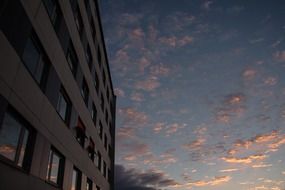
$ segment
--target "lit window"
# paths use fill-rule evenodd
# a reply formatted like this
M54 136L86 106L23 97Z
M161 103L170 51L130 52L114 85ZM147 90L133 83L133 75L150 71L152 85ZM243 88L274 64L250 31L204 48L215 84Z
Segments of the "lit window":
M71 109L71 105L70 101L65 92L62 88L60 91L60 92L57 105L57 111L62 119L68 124L69 122L70 115Z
M2 125L0 128L0 155L14 164L28 171L31 160L33 145L35 139L34 134L32 130L24 120L10 107L6 113L5 113Z
M49 62L48 59L43 51L37 38L34 33L33 35L32 33L31 37L27 40L22 56L23 61L28 70L39 85L43 88L44 88L46 81L48 73Z
M81 188L81 172L76 168L73 169L72 181L72 185L71 190L80 190Z
M86 105L88 106L89 91L87 84L85 79L83 79L81 89L81 94L83 98Z
M58 185L59 186L63 185L62 184L64 169L64 158L58 151L53 148L51 148L49 156L49 160L48 165L47 175L46 180L50 182Z

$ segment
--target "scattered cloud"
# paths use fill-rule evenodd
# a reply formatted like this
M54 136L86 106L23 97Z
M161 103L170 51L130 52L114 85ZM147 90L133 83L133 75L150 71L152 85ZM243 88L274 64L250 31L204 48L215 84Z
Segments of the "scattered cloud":
M199 187L208 186L214 186L223 184L228 182L233 178L229 176L217 176L209 180L200 180L191 182L187 184L187 185Z
M122 90L124 89L116 88L115 87L114 92L117 97L125 97L125 92Z
M250 80L254 79L257 73L257 71L253 69L247 69L243 71L242 75L245 80Z
M118 112L120 116L121 116L123 120L123 124L127 126L140 126L145 125L148 121L148 116L143 112L141 112L135 109L135 108L128 107L126 108L120 108Z
M150 77L149 77L145 80L143 80L135 82L134 87L135 89L139 90L152 91L159 87L160 86L160 82L159 82L157 77L152 76Z
M223 157L222 160L226 161L224 162L232 163L236 163L249 164L256 160L262 160L266 158L267 156L265 155L257 154L255 155L251 155L247 157L240 158L232 157Z
M271 77L273 76L269 77L268 76L265 80L264 78L264 84L269 86L273 86L277 84L278 80L276 77Z
M170 71L170 69L162 64L158 64L160 65L155 65L150 67L150 74L154 76L168 76Z
M193 37L189 36L185 36L180 38L175 36L171 36L167 37L161 37L159 38L159 42L165 45L172 47L182 47L187 45L193 42Z
M210 10L211 6L213 3L213 1L206 1L202 4L202 8L206 10Z
M179 185L177 184L179 183L172 179L168 178L166 174L161 172L150 170L144 171L146 172L141 172L135 169L126 169L124 166L120 165L115 165L115 189L118 190L157 190L157 188L164 188Z
M153 128L153 130L155 133L159 133L165 126L165 123L159 122L155 124Z
M131 95L131 100L138 102L140 102L144 101L144 95L141 93L137 92L133 92Z
M239 169L235 168L230 168L232 169L226 169L220 170L218 171L223 173L224 172L230 172L239 171Z
M272 164L256 164L252 165L252 168L263 168L272 167Z
M273 54L273 56L277 61L281 62L285 62L285 50L281 51L278 51Z
M174 133L175 133L180 129L186 128L184 127L188 125L184 124L173 123L173 124L167 126L166 129L166 135L168 136Z

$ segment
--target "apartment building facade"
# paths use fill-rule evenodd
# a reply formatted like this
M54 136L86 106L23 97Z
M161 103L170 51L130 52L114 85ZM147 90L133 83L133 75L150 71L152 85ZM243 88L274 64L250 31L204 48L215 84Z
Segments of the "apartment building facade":
M0 190L54 190L58 189L69 190L112 190L114 179L115 110L116 100L113 89L105 46L97 0L1 0L0 5L0 142Z

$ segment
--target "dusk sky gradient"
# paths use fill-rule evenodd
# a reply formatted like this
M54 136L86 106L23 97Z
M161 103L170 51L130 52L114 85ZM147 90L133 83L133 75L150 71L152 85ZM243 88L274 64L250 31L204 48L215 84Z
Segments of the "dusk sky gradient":
M177 0L100 0L102 21L114 88L117 97L116 148L116 190L152 190L156 189L173 190L285 190L285 0L241 0L237 1L221 0L217 1Z

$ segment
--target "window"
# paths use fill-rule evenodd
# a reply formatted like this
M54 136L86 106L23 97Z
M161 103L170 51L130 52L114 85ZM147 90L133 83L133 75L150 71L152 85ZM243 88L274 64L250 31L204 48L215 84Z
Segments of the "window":
M101 190L101 188L100 187L96 185L96 190Z
M87 47L85 51L85 54L87 62L88 65L90 70L92 69L92 60L93 60L91 52L90 47L88 44Z
M0 157L15 165L24 169L24 170L28 170L30 165L32 156L33 148L35 137L34 131L32 129L22 117L11 108L8 109L4 116L2 124L0 127Z
M94 161L95 153L95 144L91 137L89 137L89 144L87 148L89 158L93 161Z
M73 73L74 76L76 76L77 67L78 63L78 58L75 51L74 47L70 39L69 45L66 56L66 58L72 73Z
M51 148L49 156L48 166L46 180L50 182L59 186L61 186L62 185L64 169L64 158L56 149L52 148Z
M107 171L106 162L104 160L103 162L103 175L106 179Z
M81 178L82 174L81 173L78 169L74 167L73 170L72 181L72 185L71 190L80 190L81 188Z
M33 32L32 34L28 39L25 46L22 56L22 59L24 64L33 77L43 90L44 86L45 88L46 80L48 75L49 61L42 48L37 38Z
M104 87L106 84L106 74L104 70L103 72L103 81Z
M94 123L96 126L97 114L97 110L95 105L94 104L93 102L92 107L91 116Z
M101 95L101 103L100 101L101 105L102 110L104 110L104 98L102 92Z
M104 138L104 146L107 151L107 143L108 145L107 135L105 133Z
M83 98L86 105L87 107L88 105L89 91L87 84L85 79L83 79L81 89L81 94Z
M101 121L99 123L99 135L102 140L103 137L103 127Z
M107 124L109 121L109 114L107 108L105 111L105 120Z
M90 21L92 16L91 11L89 0L84 0L85 4L85 6L87 14L89 21Z
M108 101L110 99L110 95L109 88L107 88L107 95Z
M78 123L75 129L76 131L76 138L79 143L82 147L84 147L86 135L85 134L86 129L81 119L79 117L78 119Z
M74 13L74 17L76 26L79 33L81 39L83 32L83 21L81 16L80 14L79 7L78 4Z
M94 83L96 90L97 94L99 90L99 81L98 76L96 70L95 72L95 79Z
M44 0L44 4L47 12L50 18L51 22L57 32L58 28L59 29L60 22L62 18L62 14L57 0Z
M102 157L100 152L98 150L98 167L99 171L101 171L101 167L102 163L101 164L102 160Z
M93 187L93 183L91 179L87 178L86 189L87 190L92 190L93 189L92 185Z
M102 60L101 56L100 45L99 47L98 45L97 50L98 61L100 68L102 65L101 60L102 62L101 58Z
M57 111L60 116L65 122L67 124L69 124L70 115L71 111L71 103L64 89L62 88L60 91L60 92L57 105Z
M96 42L96 32L93 18L91 18L90 24L91 30L91 34L93 39L94 45Z
M110 159L112 156L112 152L110 144L108 147L108 152Z

